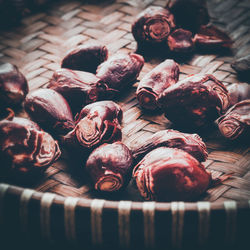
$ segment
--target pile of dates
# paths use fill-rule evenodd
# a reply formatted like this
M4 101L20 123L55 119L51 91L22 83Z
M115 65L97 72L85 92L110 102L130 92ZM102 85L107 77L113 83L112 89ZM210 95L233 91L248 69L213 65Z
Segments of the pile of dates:
M160 53L167 51L174 54L183 56L194 52L195 49L209 51L220 50L230 48L232 44L232 41L228 35L210 23L210 19L205 0L174 0L168 1L165 7L153 6L147 8L136 17L132 27L132 33L137 43L137 50L146 53L158 48L160 48Z
M171 129L162 130L145 139L143 143L128 147L122 141L122 127L123 113L122 108L114 101L135 83L144 65L144 57L136 53L117 53L109 57L107 47L100 45L82 45L68 52L61 62L61 69L55 71L47 87L30 92L26 78L14 65L7 63L0 65L0 100L1 104L0 117L0 156L2 161L1 172L8 176L13 175L17 177L40 175L60 157L62 147L77 158L83 171L91 179L93 188L101 192L115 192L124 190L133 177L142 197L147 200L167 201L178 200L188 201L197 199L210 187L221 180L213 179L202 163L207 159L208 154L206 145L197 133L185 133ZM136 94L139 104L143 110L162 110L174 126L196 129L204 128L216 123L223 136L233 140L249 137L250 119L250 90L248 84L235 84L227 87L212 75L206 74L191 75L179 82L179 65L173 59L166 59L143 77L138 84ZM167 8L151 7L140 14L132 27L132 32L138 43L157 43L166 44L171 51L188 52L193 50L195 44L201 46L227 46L231 43L217 29L206 25L209 19L203 2L192 1L195 6L188 11L196 13L188 16L190 23L185 20L186 16L180 13L183 6L177 1ZM22 106L29 118L17 118L12 110Z

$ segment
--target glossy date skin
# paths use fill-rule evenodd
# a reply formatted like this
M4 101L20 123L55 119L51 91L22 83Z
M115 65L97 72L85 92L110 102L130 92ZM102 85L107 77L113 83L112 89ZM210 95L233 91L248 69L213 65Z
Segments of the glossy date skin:
M200 162L206 161L208 154L207 149L205 144L202 140L200 136L197 134L183 133L176 130L169 129L167 130L163 130L155 133L147 139L142 143L132 148L132 153L135 160L138 161L144 156L151 151L156 148L164 146L164 147L175 148L180 149L190 154Z
M212 25L202 25L199 29L197 33L194 37L194 42L197 48L206 49L204 50L211 49L229 48L231 47L233 42L232 41L230 37L224 32L216 27Z
M97 69L96 76L101 79L101 81L106 83L108 87L118 94L119 93L128 88L134 83L139 75L142 68L144 64L144 58L139 55L134 53L128 54L124 54L116 54L100 65L99 65Z
M153 150L144 157L136 166L133 171L133 175L136 179L136 183L141 195L145 200L166 201L191 201L196 199L207 190L211 182L211 175L207 172L205 168L201 163L188 153L176 148L160 147Z
M157 101L158 98L161 93L167 88L178 81L179 77L179 66L174 60L168 59L167 59L145 75L139 83L136 93L139 104L144 108L150 110L154 110L158 108Z
M25 77L18 69L15 65L8 63L3 63L5 64L0 64L0 105L3 106L7 107L16 105L20 105L25 98L29 90L27 81Z
M132 26L132 33L134 37L138 44L142 45L147 44L158 44L166 41L169 35L175 27L174 18L173 14L171 14L169 10L161 7L153 6L141 12L136 18Z
M37 124L27 119L23 118L15 118L11 120L2 120L0 123L0 151L1 159L3 159L3 164L1 170L3 171L22 175L23 174L31 174L37 172L43 171L60 157L61 153L58 143L47 133L41 130Z
M223 136L228 139L233 140L239 139L248 141L249 143L250 135L250 99L248 99L237 103L233 106L222 116L217 120L217 123L220 131Z
M88 45L82 45L69 51L65 57L63 59L61 63L61 67L64 68L89 72L95 74L98 65L107 60L108 56L108 51L106 47L107 46L97 45L90 45L86 44Z
M25 100L24 105L25 110L33 120L39 124L42 128L51 132L57 135L64 135L73 129L75 124L73 118L71 110L66 100L62 95L51 89L38 89L28 94Z
M250 99L250 84L246 83L233 83L235 84L231 84L227 87L230 99L230 105L232 106L241 101L248 99Z
M76 124L75 128L64 137L64 141L67 145L71 145L77 148L88 149L92 149L105 142L110 143L121 140L122 135L121 130L122 115L122 111L119 105L112 101L100 101L88 105L84 107L81 111L76 117Z
M73 113L77 113L87 104L94 102L103 98L108 92L107 86L97 77L93 74L88 72L71 70L67 69L61 69L54 72L53 76L48 86L48 88L52 89L56 91L62 95L68 102L71 108Z
M120 142L116 142L112 144L104 144L95 149L90 155L86 163L86 169L90 175L95 189L99 191L112 192L120 190L126 187L129 182L131 178L133 158L131 153L127 146Z
M192 75L173 85L166 89L160 96L158 101L164 112L166 117L171 121L176 124L180 126L184 126L187 128L197 128L206 126L211 123L215 120L228 109L230 102L228 92L224 84L211 75L196 74L198 75Z
M192 32L181 28L177 29L170 34L167 41L168 45L170 51L178 53L189 53L193 51L194 49L194 45Z

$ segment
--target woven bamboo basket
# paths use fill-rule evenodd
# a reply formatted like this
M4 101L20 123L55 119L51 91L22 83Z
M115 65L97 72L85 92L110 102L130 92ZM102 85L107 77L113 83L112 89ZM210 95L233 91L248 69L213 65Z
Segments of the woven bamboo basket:
M95 247L124 248L153 248L157 249L186 248L205 248L245 246L249 242L250 206L250 145L229 142L224 139L215 130L204 137L210 154L204 166L216 177L229 173L233 173L232 177L216 187L212 188L197 202L146 202L141 199L133 181L125 191L119 194L101 196L93 191L86 181L72 171L73 162L65 156L47 169L43 177L34 183L17 183L9 181L0 184L0 242L14 243L33 242L45 242L49 245L62 247L69 246L84 249ZM7 31L0 31L0 61L15 63L28 79L30 90L46 87L54 71L60 67L60 61L67 50L78 45L98 41L107 46L111 55L118 51L130 52L136 50L136 44L131 34L131 24L135 15L150 5L165 6L166 0L119 0L111 1L62 1L51 3L46 11L30 15L22 19L21 25ZM225 55L211 54L194 54L189 61L181 64L181 79L187 75L200 72L213 74L226 85L239 82L235 71L229 66L235 56L250 54L250 5L248 0L208 0L209 12L215 25L228 32L234 41L233 53ZM123 142L129 146L139 143L154 132L171 127L170 122L161 114L152 115L144 113L139 107L135 95L136 84L118 100L124 112L123 127ZM154 58L145 63L139 79L162 60ZM22 109L18 115L26 116Z

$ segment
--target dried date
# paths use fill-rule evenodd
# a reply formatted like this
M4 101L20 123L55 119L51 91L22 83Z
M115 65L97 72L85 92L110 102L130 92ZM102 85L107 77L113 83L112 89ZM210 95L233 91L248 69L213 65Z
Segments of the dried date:
M121 129L122 115L122 111L119 105L112 101L100 101L88 105L83 108L76 118L76 124L75 128L64 137L64 141L66 145L73 146L77 148L88 149L92 149L105 142L110 143L121 140Z
M168 46L170 50L170 51L178 53L189 53L193 51L194 49L194 44L192 36L192 32L181 28L177 29L170 34L167 40Z
M48 86L48 88L52 89L56 91L62 95L68 102L71 108L73 113L77 113L87 104L97 101L101 99L109 93L109 89L108 89L106 84L93 74L88 72L80 71L75 71L67 69L62 69L55 71L55 72Z
M7 107L15 105L19 105L25 98L29 90L27 81L25 77L18 69L15 65L9 63L5 63L0 65L0 105L3 107Z
M174 18L173 14L167 9L160 7L153 6L148 8L139 14L136 18L132 26L132 33L136 41L140 44L150 43L151 44L157 44L162 43L166 41L169 35L175 27Z
M176 200L188 201L195 200L208 189L212 180L210 173L208 173L203 165L191 155L184 151L176 148L159 147L150 152L137 164L133 171L133 175L136 179L136 183L141 195L145 200L168 201L178 201Z
M212 25L204 25L200 27L198 32L197 33L194 37L194 42L196 46L197 47L205 50L212 49L231 48L233 42L232 41L230 37L224 32L216 27Z
M3 166L2 171L13 173L27 174L31 174L37 172L43 171L60 157L61 153L58 143L47 133L41 130L37 124L27 119L23 118L15 118L12 120L2 120L0 123L0 149L1 159L3 159Z
M86 163L86 169L90 175L95 189L100 191L111 192L117 191L122 189L126 187L129 182L131 178L133 157L131 153L127 146L120 142L116 142L112 144L104 144L95 149L90 155Z
M57 135L64 135L70 131L74 129L74 122L71 110L68 103L62 95L51 89L39 89L34 91L27 95L26 99L24 103L24 107L26 111L34 121L36 121L42 128L51 132Z
M171 86L164 91L160 96L158 102L164 111L167 118L171 121L180 126L184 126L187 128L201 127L207 125L211 123L215 120L228 109L230 102L227 90L223 83L218 80L212 75L208 75L197 74L188 77Z
M144 108L150 110L154 110L158 108L157 101L158 98L161 93L167 88L178 81L179 77L179 65L173 60L167 59L145 75L139 83L136 93L139 104Z
M167 130L163 130L155 133L150 137L143 142L137 145L132 148L132 152L133 156L136 161L140 160L141 158L154 149L162 146L172 148L176 148L181 149L191 155L199 161L202 162L206 160L208 155L207 149L205 144L199 136L198 134L183 133L176 130L169 129Z
M102 63L97 69L96 76L101 79L101 81L106 83L110 89L117 93L119 93L128 88L135 82L144 64L144 58L140 55L133 53L129 54L125 54L119 53L121 54L116 54L108 59L108 60Z
M250 99L248 99L237 103L228 110L224 115L220 117L217 121L218 126L221 133L224 137L231 140L240 139L245 140L249 142L250 128Z
M63 59L61 63L61 67L70 69L83 71L90 72L95 74L98 65L107 60L108 56L108 51L106 47L107 46L95 45L82 45L78 47L69 51L65 57Z
M210 19L207 8L206 1L207 0L176 0L172 1L168 1L166 8L169 9L174 16L175 20L177 26L191 31L195 34L200 27L200 26L208 23Z

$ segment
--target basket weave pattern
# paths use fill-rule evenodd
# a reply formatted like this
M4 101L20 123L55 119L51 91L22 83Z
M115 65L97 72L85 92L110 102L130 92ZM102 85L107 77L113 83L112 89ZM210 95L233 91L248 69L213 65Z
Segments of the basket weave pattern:
M27 236L36 239L40 237L50 240L61 241L61 239L81 245L107 245L129 247L133 246L160 247L164 243L166 247L179 247L190 244L196 246L210 244L219 240L219 244L224 245L247 240L247 222L250 218L250 146L226 142L216 131L205 138L209 153L205 166L217 177L223 174L233 173L233 177L217 187L210 189L200 202L188 203L178 202L166 203L142 202L132 182L127 192L121 196L103 197L103 200L89 188L86 183L71 173L67 157L63 158L47 169L44 177L37 183L26 189L0 183L0 223L7 224L9 229L18 222L18 228ZM136 50L136 44L131 34L131 24L136 14L149 5L165 6L166 0L144 0L138 1L118 0L99 2L92 4L81 1L63 1L53 5L45 12L29 16L22 20L21 26L9 31L0 32L0 61L15 63L28 79L30 90L46 86L54 71L60 67L60 61L67 50L80 44L98 42L107 46L111 55L118 51L130 52ZM249 17L250 9L249 1L229 0L225 1L211 0L208 3L210 14L215 25L227 31L234 41L233 50L238 57L250 53L250 21ZM131 147L153 133L171 126L170 122L161 114L153 115L144 114L139 107L135 95L136 83L131 90L120 98L119 103L124 111L123 130L123 142ZM232 55L196 54L188 62L180 66L180 80L190 74L203 73L211 73L227 85L239 81L234 71L230 66L233 59ZM160 59L153 59L145 64L138 79L159 63ZM30 213L38 218L32 220ZM112 200L123 200L118 202L105 200ZM19 115L26 116L22 111ZM84 233L84 238L79 236Z

